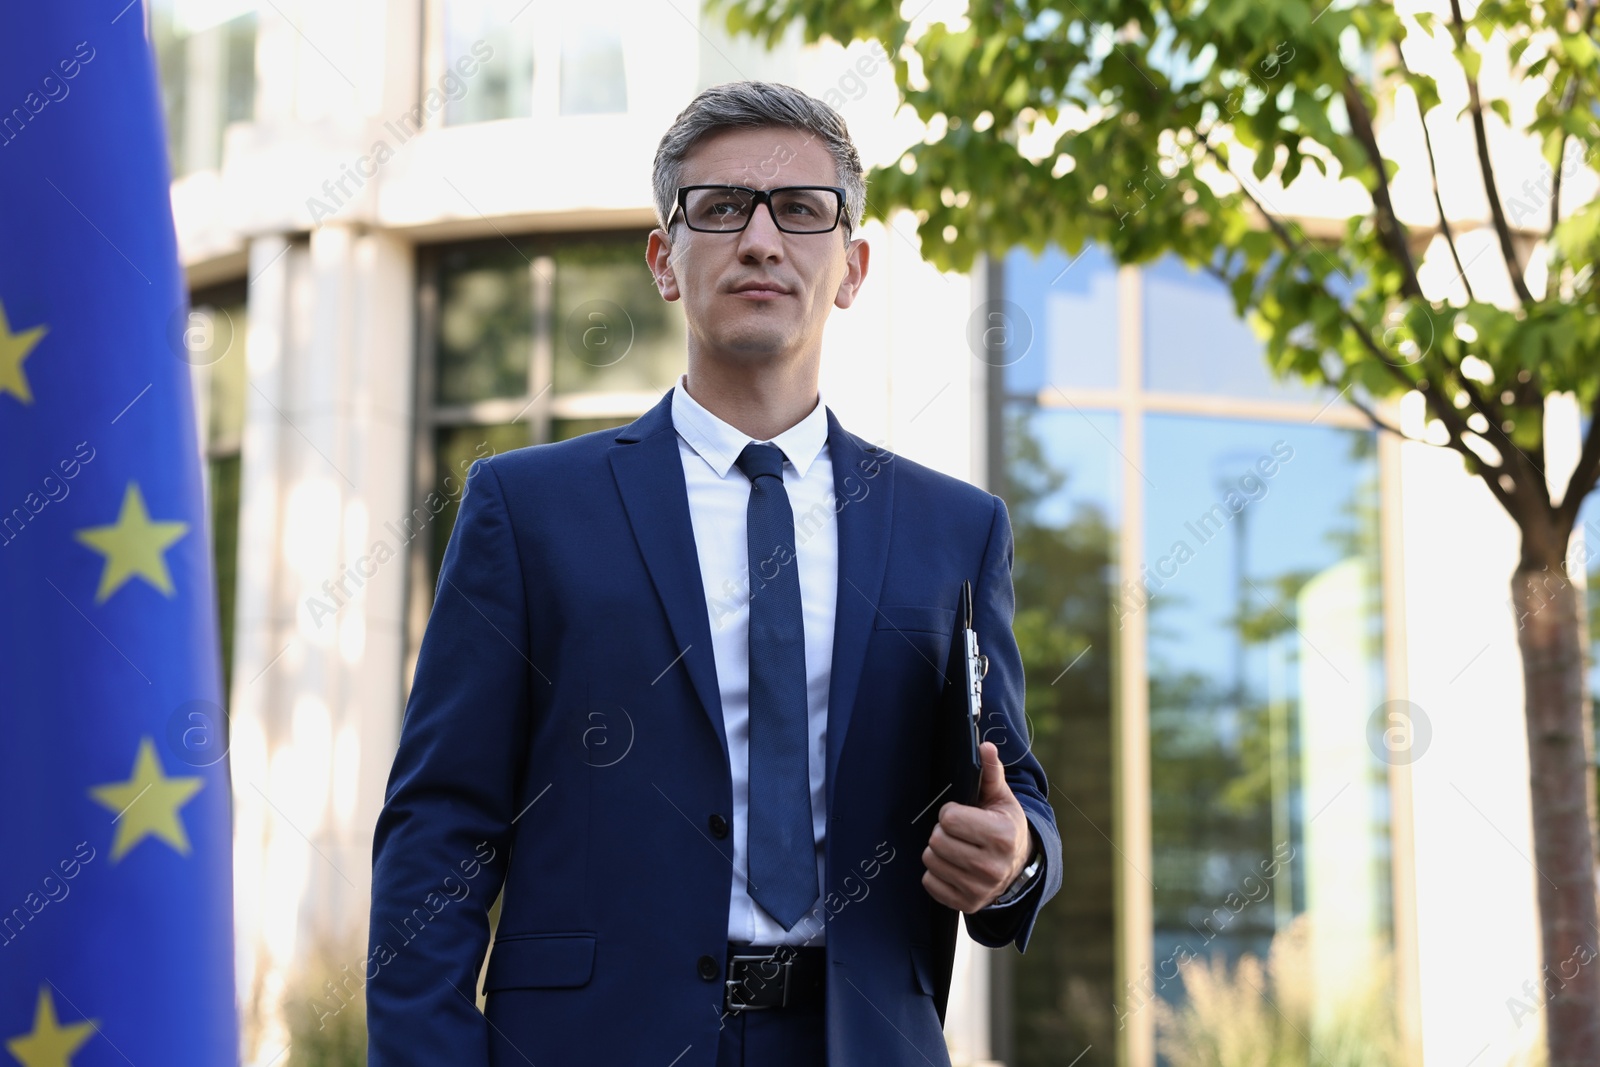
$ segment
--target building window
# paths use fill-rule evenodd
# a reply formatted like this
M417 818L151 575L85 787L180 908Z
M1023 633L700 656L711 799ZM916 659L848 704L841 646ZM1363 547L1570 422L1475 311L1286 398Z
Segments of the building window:
M1293 380L1275 380L1263 354L1263 347L1250 325L1238 318L1224 284L1209 275L1189 267L1171 253L1143 270L1144 380L1149 391L1196 393L1242 398L1309 400L1318 390Z
M1304 982L1328 995L1330 1018L1338 996L1358 996L1373 969L1371 952L1387 948L1391 937L1387 774L1369 736L1369 718L1384 701L1375 440L1370 430L1153 413L1145 419L1145 472L1158 489L1145 494L1144 573L1147 585L1151 809L1155 985L1168 1003L1183 1003L1184 985L1164 978L1188 955L1236 960L1246 951L1263 960L1298 918L1307 926Z
M1118 386L1120 336L1115 263L1101 250L1086 245L1076 257L1051 246L1039 255L1015 248L991 274L986 333L993 410L1003 426L990 483L1006 501L1014 531L1015 629L1025 669L1031 748L1044 769L1062 832L1062 887L1040 914L1026 955L995 955L996 989L1011 989L1009 1003L996 1004L995 1056L1024 1066L1064 1062L1088 1047L1085 1064L1115 1045L1117 866L1114 846L1116 745L1113 732L1116 670L1122 641L1115 612L1123 505L1122 414L1096 405L1092 395ZM1043 406L1040 397L1060 398L1062 389L1081 390L1077 409Z
M569 6L564 9L561 43L560 114L565 115L626 112L627 108L625 69L620 27L623 17L620 0L595 0L595 2Z
M224 702L231 693L241 466L241 450L246 407L248 312L244 280L193 291L191 295L188 344L192 364L205 463L223 674Z
M413 542L426 545L412 599L413 649L419 642L467 473L476 458L626 424L660 400L684 368L686 335L681 305L662 300L645 260L646 230L596 234L502 237L422 249L419 262L420 358L416 500L436 492L445 501L427 536Z
M1027 665L1029 727L1062 822L1062 894L1042 913L1027 955L995 959L1010 1003L999 1005L996 1049L1023 1067L1081 1058L1082 1066L1117 1063L1117 1049L1162 1047L1158 1023L1188 1003L1176 963L1190 956L1234 965L1245 952L1264 958L1278 937L1301 948L1296 979L1318 990L1360 991L1393 943L1388 775L1372 720L1385 695L1378 519L1380 471L1374 434L1358 411L1327 402L1332 391L1272 381L1259 339L1235 317L1226 289L1174 260L1119 269L1103 251L1088 246L1077 256L1014 250L990 270L990 305L1005 312L991 373L991 410L1001 426L992 481L1014 514L1018 639Z
M158 61L172 177L221 168L225 135L229 125L254 119L256 89L255 58L257 23L254 0L214 0L187 4L176 0L150 0L148 32Z
M1115 669L1122 640L1116 626L1117 549L1122 518L1121 460L1111 443L1120 438L1120 415L1111 412L1044 409L1029 401L1006 404L1005 467L1000 491L1011 515L1015 545L1013 580L1017 598L1014 628L1026 670L1027 716L1033 754L1041 761L1062 832L1062 887L1040 914L1026 955L1004 957L1011 967L1013 1051L1004 1062L1026 1065L1061 1064L1086 1047L1094 1048L1085 1061L1114 1046L1116 989L1116 857L1112 842L1115 809L1113 711Z
M444 110L444 124L452 125L532 116L535 70L535 33L538 5L532 0L438 0L438 13L442 22L442 72L465 59L482 63L459 94L451 93Z
M1006 298L1023 311L1025 316L1010 324L1018 334L1013 358L1001 360L1005 368L1005 386L1008 392L1035 395L1048 387L1113 390L1118 386L1119 321L1117 314L1117 272L1113 260L1099 247L1086 244L1075 257L1051 246L1037 256L1024 249L1013 249L1006 258ZM991 326L1002 325L1000 320L991 316Z
M444 126L503 119L625 113L628 107L626 67L621 27L627 24L629 0L603 0L563 7L540 0L433 0L430 10L433 22L429 85L438 85L463 60L476 73L445 86Z

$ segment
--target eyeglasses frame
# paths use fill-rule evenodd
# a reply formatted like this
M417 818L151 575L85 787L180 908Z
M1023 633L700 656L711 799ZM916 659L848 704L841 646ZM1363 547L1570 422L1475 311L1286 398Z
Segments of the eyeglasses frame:
M667 220L666 229L670 232L671 224L678 219L680 210L686 226L693 232L714 233L743 233L755 216L755 210L764 202L776 227L780 232L808 236L835 232L843 222L847 235L850 231L850 224L846 215L847 190L842 187L821 185L800 185L776 187L769 190L762 190L725 183L679 186L673 209ZM744 225L737 230L706 230L698 229L688 222L686 198L688 193L700 189L732 189L751 194L754 198L752 210ZM835 192L838 198L838 210L833 225L825 230L798 231L785 228L777 218L771 198L774 193L795 189L823 189Z

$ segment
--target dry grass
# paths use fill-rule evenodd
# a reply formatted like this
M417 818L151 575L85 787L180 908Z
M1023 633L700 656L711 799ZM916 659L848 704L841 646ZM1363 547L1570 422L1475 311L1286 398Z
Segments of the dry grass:
M1175 1067L1403 1067L1406 1063L1393 1005L1392 965L1387 952L1375 952L1359 987L1339 990L1336 1003L1318 1004L1328 993L1313 989L1308 920L1302 915L1275 937L1265 962L1247 953L1231 968L1222 960L1190 959L1180 965L1180 976L1189 1001L1179 1009L1159 1000L1155 1003L1158 1047Z
M292 987L294 992L283 1000L283 1011L291 1039L285 1067L365 1067L367 1038L365 1022L364 975L361 971L362 953L348 944L340 952L321 945Z

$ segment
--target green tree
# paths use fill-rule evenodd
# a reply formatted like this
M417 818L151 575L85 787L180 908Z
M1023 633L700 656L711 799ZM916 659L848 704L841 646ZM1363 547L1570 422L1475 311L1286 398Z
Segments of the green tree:
M1398 14L1390 4L1286 0L1028 0L969 4L964 25L935 23L912 39L899 0L708 0L732 32L753 32L770 46L797 20L808 41L878 39L892 56L899 93L931 130L892 166L872 171L867 216L882 219L901 207L918 214L923 255L942 269L968 270L977 255L1055 244L1074 254L1091 240L1129 264L1172 253L1220 278L1263 335L1273 370L1332 385L1386 430L1376 399L1415 390L1425 402L1432 440L1457 452L1519 527L1520 553L1511 586L1523 663L1542 944L1546 960L1564 961L1595 938L1595 780L1589 751L1582 592L1566 577L1566 551L1580 505L1600 473L1600 330L1594 262L1600 247L1600 204L1564 201L1564 180L1591 164L1600 145L1600 51L1594 39L1595 2L1448 1L1448 14ZM1552 986L1546 1006L1551 1067L1600 1064L1600 967L1586 966ZM1365 189L1364 202L1337 234L1311 235L1272 206L1269 179L1287 188L1307 168ZM1391 115L1423 134L1416 177L1432 194L1436 218L1408 225L1390 195L1400 164L1381 155L1373 115ZM1447 218L1443 207L1452 184L1487 201L1489 249L1509 298L1497 304L1474 291L1457 239L1480 222ZM1565 486L1547 487L1543 416L1548 397L1570 392L1590 418L1580 457ZM1543 156L1543 177L1518 189L1499 187L1515 137L1489 137L1498 125ZM1459 274L1448 286L1425 291L1417 268L1423 252L1437 240ZM1440 167L1434 134L1463 129L1476 165ZM1509 67L1494 89L1480 83L1480 65L1492 42Z

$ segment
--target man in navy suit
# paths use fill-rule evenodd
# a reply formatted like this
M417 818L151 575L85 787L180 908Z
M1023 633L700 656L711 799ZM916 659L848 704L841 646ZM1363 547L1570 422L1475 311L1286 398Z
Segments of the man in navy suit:
M367 994L370 1067L632 1065L671 1067L854 1067L950 1063L942 1032L959 912L977 943L1024 949L1040 906L1060 888L1060 844L1043 771L1027 745L1022 664L1013 634L1012 529L1000 498L869 443L843 429L818 392L822 337L830 307L849 308L867 275L862 166L841 118L828 106L784 85L741 81L708 89L677 117L655 156L654 190L661 227L650 234L646 256L664 300L682 300L688 327L687 373L652 409L625 427L505 453L476 463L446 551L375 839ZM974 623L985 653L982 791L976 806L949 801L931 742L961 581L973 581ZM502 903L491 951L487 911L497 892ZM484 1012L475 1003L485 950Z

